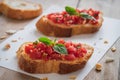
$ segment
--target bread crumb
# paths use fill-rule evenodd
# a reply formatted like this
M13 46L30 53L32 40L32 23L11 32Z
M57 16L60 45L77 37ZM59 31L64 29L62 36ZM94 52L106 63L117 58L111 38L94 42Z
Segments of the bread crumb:
M108 41L106 40L105 39L104 44L108 44Z
M96 69L97 71L101 71L102 69L102 65L98 63L96 65Z
M9 35L13 35L12 34L16 33L16 30L9 30L5 32Z
M40 80L48 80L48 78L46 77L44 78L40 78Z
M10 49L11 45L10 47L10 44L6 44L5 47L5 49Z
M19 5L26 6L26 3L22 3Z
M75 80L77 78L75 77L77 76L73 75L68 78L70 79L74 79Z
M115 52L116 50L117 49L113 46L111 49L112 52Z
M17 42L17 40L12 40L12 42Z
M3 36L2 37L1 35L0 40L2 40L6 38L8 37L5 35Z
M106 61L105 62L107 63L115 61L114 60L114 59L110 57L106 57Z

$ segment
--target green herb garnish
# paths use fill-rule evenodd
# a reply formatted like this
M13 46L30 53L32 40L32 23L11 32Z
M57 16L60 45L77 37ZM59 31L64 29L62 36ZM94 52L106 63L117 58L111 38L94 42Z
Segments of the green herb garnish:
M74 8L67 6L66 5L65 9L68 14L73 15L78 15L80 13L76 12L76 10Z
M50 38L45 37L41 37L38 39L40 43L41 42L42 42L46 44L47 45L52 45L52 40L48 39Z
M35 44L39 43L38 42L38 41L43 43L47 45L52 45L53 46L53 50L58 53L61 54L68 54L66 47L62 44L60 44L56 43L56 40L58 39L54 39L53 41L46 37L40 37L37 42L36 40L34 43Z
M92 16L86 13L82 13L78 14L83 18L88 19L94 19L94 20L96 19Z
M81 17L85 19L91 19L95 20L95 18L87 13L82 13L84 12L80 13L76 11L77 10L72 7L66 6L65 9L68 14L72 15L76 15Z
M55 44L53 48L54 50L55 51L60 54L68 54L66 47L62 44Z

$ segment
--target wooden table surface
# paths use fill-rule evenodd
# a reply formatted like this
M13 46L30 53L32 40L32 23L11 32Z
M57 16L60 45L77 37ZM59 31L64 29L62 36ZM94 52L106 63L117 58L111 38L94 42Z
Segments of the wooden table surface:
M92 70L85 78L84 80L118 80L118 68L119 64L120 50L120 39L118 39L114 44L113 46L115 46L117 50L114 53L110 50L108 50L108 51L105 55L99 62L102 66L102 71L100 72L96 72L95 68L95 66ZM93 8L99 10L101 10L103 13L105 17L116 18L116 19L120 19L120 10L119 5L120 1L118 0L80 0L78 8L82 9L87 8ZM0 36L2 36L6 35L6 31L11 29L16 30L20 30L20 29L25 27L26 25L32 21L33 20L25 20L23 21L10 19L5 17L4 15L0 14ZM5 69L7 68L0 67L0 80L40 80L35 78L16 72L11 70ZM27 1L32 1L37 3L41 3L43 7L43 12L51 6L53 5L57 5L63 8L67 5L71 6L76 7L77 3L77 0L29 0ZM114 62L109 63L105 63L106 57L110 57L114 58ZM5 39L4 40L0 40L0 43L4 41ZM9 37L8 34L7 36Z

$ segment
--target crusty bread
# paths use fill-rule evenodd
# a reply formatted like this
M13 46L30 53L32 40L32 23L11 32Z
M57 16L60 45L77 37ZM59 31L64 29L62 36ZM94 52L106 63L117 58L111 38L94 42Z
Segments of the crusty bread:
M31 73L58 73L63 74L73 72L78 70L84 67L86 63L91 56L94 50L94 48L88 45L84 44L82 44L87 50L87 52L85 56L78 59L72 60L74 61L59 60L46 60L48 61L42 60L34 60L29 57L28 54L26 54L24 49L25 45L29 44L32 42L29 42L22 44L18 51L17 50L18 63L20 68L25 71Z
M42 6L39 4L34 3L25 1L23 0L2 0L4 1L0 3L0 11L6 16L10 18L17 19L29 19L34 18L38 16L42 13Z
M0 6L0 14L2 13L2 10ZM0 5L2 4L0 1Z
M73 35L76 35L89 33L93 33L97 31L98 31L101 26L103 21L102 14L101 12L99 15L98 24L94 25L90 24L83 24L71 25L59 24L55 23L47 18L46 15L40 18L40 19L36 24L36 26L37 30L41 32L46 35L50 36L65 37L69 37Z

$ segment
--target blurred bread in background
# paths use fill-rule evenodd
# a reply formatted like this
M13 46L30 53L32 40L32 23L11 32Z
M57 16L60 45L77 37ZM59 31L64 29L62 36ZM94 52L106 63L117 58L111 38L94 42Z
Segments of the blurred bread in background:
M39 4L27 1L21 0L2 0L4 1L0 2L0 12L6 16L7 17L14 19L22 20L25 19L30 19L34 18L38 16L42 13L42 6Z

